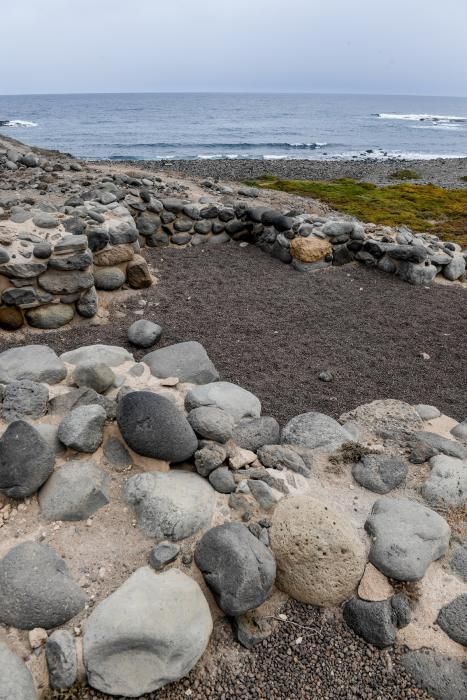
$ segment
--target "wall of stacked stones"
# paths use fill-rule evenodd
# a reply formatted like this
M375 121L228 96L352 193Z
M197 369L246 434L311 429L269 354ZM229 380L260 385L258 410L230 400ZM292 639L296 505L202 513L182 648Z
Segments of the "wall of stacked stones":
M228 206L212 203L197 205L178 199L171 198L160 201L149 200L146 204L130 203L139 233L147 246L162 246L172 244L180 246L227 243L231 240L248 242L259 246L262 250L301 271L312 271L334 265L340 266L355 261L385 272L399 275L403 280L413 284L428 284L440 273L449 281L464 280L467 255L458 244L441 241L437 235L413 234L406 228L393 229L351 221L329 219L292 212L288 215L266 207L254 206L244 201L234 201Z
M339 266L356 261L387 273L391 273L412 284L429 284L439 273L449 281L465 280L467 254L458 244L443 242L435 235L415 234L404 228L394 229L356 222L293 212L286 214L254 203L259 191L250 188L238 189L238 199L230 188L218 188L195 203L182 197L187 193L182 186L168 186L158 178L144 178L115 174L80 180L66 190L68 196L63 205L13 199L0 213L0 328L13 331L26 324L39 328L57 328L70 322L76 315L89 318L97 313L99 301L97 290L114 291L125 285L138 289L152 285L152 278L140 248L146 247L216 245L234 241L255 244L267 253L300 271L314 271L334 265ZM36 169L40 159L33 154L26 154L24 167ZM73 161L67 168L78 171L83 168ZM47 172L47 165L42 164L42 171ZM62 166L54 163L52 170Z

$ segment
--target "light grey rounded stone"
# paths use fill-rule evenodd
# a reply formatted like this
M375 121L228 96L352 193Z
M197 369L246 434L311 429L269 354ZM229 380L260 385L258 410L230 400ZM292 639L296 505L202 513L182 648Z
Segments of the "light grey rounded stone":
M47 212L37 212L33 217L33 224L40 228L54 228L58 226L59 222L56 216Z
M61 442L69 448L82 452L91 453L96 451L102 442L104 425L107 417L105 409L98 405L93 404L86 406L81 406L72 410L61 422L58 429L58 436Z
M259 505L264 510L270 510L277 504L277 499L269 485L262 480L250 479L247 483L252 494Z
M66 369L62 360L58 358L55 352L48 345L28 345L9 349L0 354L0 382L7 384L15 380L21 380L26 379L38 382L44 382L50 384L55 384L60 382L66 377Z
M262 416L258 418L248 419L242 419L235 427L233 433L233 439L239 447L250 450L255 452L264 445L278 443L280 439L280 428L276 419L269 416Z
M353 465L352 470L352 474L355 480L362 486L374 492L381 494L385 494L402 484L406 479L408 472L408 465L406 461L400 458L377 454L373 455L370 454L363 457L361 461Z
M50 476L54 468L55 454L44 438L39 433L34 426L23 420L19 420L11 423L7 428L0 439L0 491L12 498L25 498L35 493Z
M430 459L430 464L432 469L428 479L422 484L422 494L424 498L431 506L436 507L463 506L467 501L467 464L459 459L443 455L438 455Z
M461 660L451 658L427 649L410 651L403 655L401 661L403 667L413 678L418 686L426 690L437 700L464 700L467 696L467 669Z
M123 347L100 344L84 346L71 351L63 353L60 357L61 360L69 364L76 365L85 362L91 362L95 363L102 362L111 367L118 366L128 361L134 362L134 356Z
M25 313L28 324L34 328L47 329L53 329L62 327L72 320L75 312L73 304L66 304L60 303L41 306L36 308L28 309Z
M462 422L457 424L454 428L452 428L450 432L455 438L467 441L467 419Z
M281 443L286 444L297 445L311 449L320 448L326 450L334 450L341 446L343 443L351 441L351 437L336 420L324 414L317 412L308 412L310 413L301 414L291 419L282 430L281 439Z
M431 420L440 417L441 413L438 408L434 406L423 404L419 404L415 406L415 409L421 418L425 421Z
M95 462L74 460L67 462L53 473L39 493L38 498L42 515L49 521L72 521L85 520L95 513L98 509L108 504L109 500L106 474L96 466Z
M225 443L232 438L234 425L234 420L231 415L216 407L212 406L201 406L190 411L187 418L194 431L203 438L221 443Z
M141 697L183 677L192 669L206 649L212 630L213 624L208 604L198 584L192 579L176 569L157 574L148 567L139 569L116 591L96 607L88 619L83 640L84 661L87 673L88 682L92 687L105 693L130 697Z
M128 330L128 340L134 345L138 347L147 348L153 346L160 338L162 334L162 329L159 325L144 319L140 319L133 323Z
M203 346L194 340L165 347L154 351L144 356L141 361L148 365L153 375L161 378L178 377L181 382L188 382L198 384L204 384L218 380L220 376Z
M80 299L76 303L76 308L78 312L82 317L86 318L90 318L96 315L98 308L98 298L96 290L93 285L91 288L82 293Z
M332 238L353 233L354 229L354 225L353 222L345 221L329 221L325 223L321 230L326 236Z
M416 581L422 578L430 564L445 554L449 546L450 528L446 521L436 512L414 501L404 498L392 498L386 497L376 501L365 524L365 528L372 539L369 557L370 562L388 577L403 581Z
M4 391L2 410L2 418L9 423L15 420L23 418L36 419L42 417L47 411L47 406L49 394L48 388L45 384L31 381L32 380L18 380L6 385Z
M411 436L413 432L423 429L423 421L414 407L407 403L392 399L378 400L362 405L351 411L343 414L339 418L339 422L355 421L363 428L385 439L396 439Z
M71 577L64 561L48 545L31 542L25 542L11 549L0 562L0 622L20 629L29 630L36 628L50 629L66 623L83 609L86 601L84 593Z
M46 643L45 650L47 664L49 675L49 682L51 687L58 690L70 688L75 682L77 678L78 666L76 649L73 635L67 630L55 630L49 637Z
M167 473L150 472L130 477L124 487L124 497L135 509L138 525L145 534L151 537L176 541L187 538L210 524L216 499L215 492L209 483L198 474L180 471L171 471Z
M37 700L37 694L31 673L22 660L4 643L0 641L0 700Z
M112 386L115 380L115 374L109 366L102 362L85 361L77 365L73 372L72 379L74 384L79 387L88 387L93 389L98 393L103 393Z
M202 573L207 584L213 593L220 608L229 616L237 616L257 607L265 601L271 590L275 580L276 566L274 558L270 550L255 537L251 533L245 526L239 523L226 523L213 528L203 535L195 550L195 561Z
M223 410L234 418L237 423L243 418L250 417L255 418L260 416L261 410L261 404L258 398L248 391L232 383L219 381L202 385L194 388L188 392L185 402L186 409L190 411L195 408L203 406L213 406Z
M458 254L453 256L449 264L444 267L442 271L445 278L451 281L455 281L464 275L466 268L466 261L463 255Z

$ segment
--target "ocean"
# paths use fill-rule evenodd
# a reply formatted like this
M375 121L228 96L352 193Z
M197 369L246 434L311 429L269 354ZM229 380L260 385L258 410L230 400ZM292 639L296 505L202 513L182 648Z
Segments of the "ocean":
M183 93L97 94L0 96L0 133L12 136L32 145L64 151L85 159L137 160L194 159L363 159L460 157L467 156L467 98L354 95Z

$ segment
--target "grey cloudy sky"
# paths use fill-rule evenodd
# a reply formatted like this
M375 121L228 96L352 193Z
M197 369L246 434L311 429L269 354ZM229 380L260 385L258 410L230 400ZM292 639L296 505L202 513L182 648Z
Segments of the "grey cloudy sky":
M0 20L2 27L0 47L0 94L95 92L210 91L284 91L386 93L436 95L467 95L467 0L267 0L0 0Z

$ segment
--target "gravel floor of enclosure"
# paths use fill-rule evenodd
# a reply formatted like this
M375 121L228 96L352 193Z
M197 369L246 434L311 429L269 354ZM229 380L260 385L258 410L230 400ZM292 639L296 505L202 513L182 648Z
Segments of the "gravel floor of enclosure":
M279 622L274 633L252 651L247 651L233 641L231 630L227 623L218 623L215 628L208 649L200 662L187 677L159 691L143 696L147 700L240 700L429 700L431 695L413 686L413 682L400 665L398 653L394 650L384 651L369 646L355 636L343 622L335 618L332 613L321 612L315 607L289 602L282 613L287 619ZM110 700L112 698L87 687L49 694L48 700L87 700L91 698Z
M113 304L110 323L96 327L87 323L56 331L25 333L20 342L14 335L1 334L0 351L19 343L48 343L59 353L81 345L100 342L125 346L141 357L145 351L135 351L127 340L127 327L141 316L155 321L163 327L161 346L188 340L197 340L204 345L224 380L237 383L255 393L263 402L263 413L272 415L282 422L302 412L317 410L335 417L364 403L376 399L393 398L409 402L434 404L444 413L460 421L467 417L466 383L467 373L467 290L459 286L435 284L428 288L411 286L390 275L351 265L310 274L297 272L252 246L241 248L233 243L216 248L156 249L145 252L160 282L155 286ZM329 383L318 380L318 374L329 369L335 378Z

